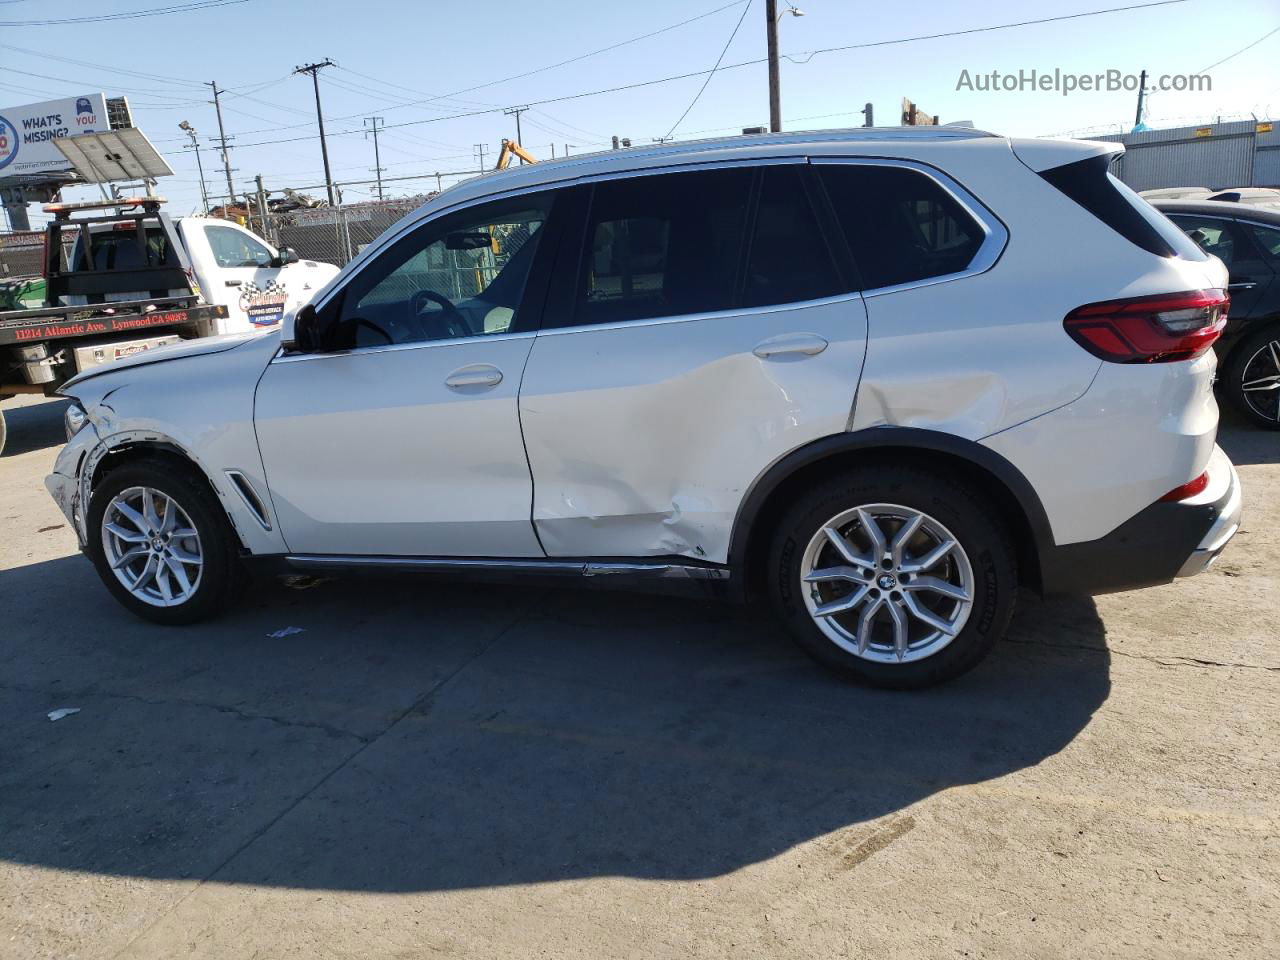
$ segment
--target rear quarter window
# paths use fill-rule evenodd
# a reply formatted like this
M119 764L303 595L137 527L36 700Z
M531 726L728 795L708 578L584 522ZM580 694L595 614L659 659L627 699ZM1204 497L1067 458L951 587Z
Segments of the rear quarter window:
M865 164L820 164L819 175L855 263L863 289L873 289L943 277L967 270L987 237L984 229L957 199L932 177L911 168Z
M1142 249L1161 257L1175 257L1187 260L1204 261L1208 256L1174 224L1110 172L1111 155L1101 155L1040 172L1042 178L1118 234Z

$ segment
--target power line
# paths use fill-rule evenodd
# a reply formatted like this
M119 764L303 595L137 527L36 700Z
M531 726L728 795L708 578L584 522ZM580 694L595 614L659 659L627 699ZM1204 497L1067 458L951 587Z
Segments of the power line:
M179 13L189 12L249 2L251 0L199 0L193 3L133 11L77 17L18 21L0 21L0 27L47 26L61 26L74 24L137 19Z
M605 53L627 45L645 40L709 17L740 4L750 5L751 0L734 0L734 1L701 14L638 36L627 39L565 60L535 68L513 75L497 79L439 96L428 95L428 100L406 103L405 106L423 105L435 100L455 99L458 95L472 92L514 80L521 79ZM422 91L389 83L366 75L356 74L371 80L421 95ZM356 73L346 67L347 72Z
M1199 74L1204 74L1222 64L1246 52L1280 31L1280 27L1276 27L1246 46L1216 62L1198 71Z
M990 32L1140 9L1146 9L1187 2L1187 0L1157 0L1151 2L1092 11L947 32L840 46L809 51L806 62L819 54L902 44L984 32ZM526 105L534 108L607 94L648 87L709 74L712 70L698 70L658 78L537 100L527 101ZM498 113L502 108L495 107L459 112L454 114L385 125L388 130ZM722 71L757 65L766 62L766 58L756 58L718 67ZM270 145L313 139L309 136L247 143L244 147ZM349 135L363 132L360 130L345 130L333 135Z
M72 64L104 72L115 73L156 81L168 83L178 83L195 87L203 86L198 82L180 78L129 70L121 68L111 67L91 62L53 54L42 50L37 54L27 48L6 44L0 44L0 48L33 56L43 60L53 60Z
M665 137L671 137L674 131L687 116L699 99L719 67L745 19L746 14L750 9L752 3L746 2L741 14L713 67L707 75L697 93L681 115L668 131Z

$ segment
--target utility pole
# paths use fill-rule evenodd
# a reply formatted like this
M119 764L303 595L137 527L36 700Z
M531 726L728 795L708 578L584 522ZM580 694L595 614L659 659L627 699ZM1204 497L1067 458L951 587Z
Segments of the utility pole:
M261 235L270 242L274 242L268 222L267 215L268 211L267 206L266 194L261 173L255 176L257 202Z
M861 112L864 114L865 120L863 126L869 128L874 126L873 111L873 103L867 102Z
M1143 123L1144 102L1147 74L1147 70L1142 70L1140 76L1140 80L1135 121L1135 128Z
M212 88L219 131L219 139L228 191L228 201L224 211L224 215L235 201L235 191L231 175L233 171L229 164L229 152L228 139L225 132L219 97L221 92L215 81L207 83Z
M207 215L209 208L208 198L200 153L197 131L191 126L189 122L184 120L178 126L188 134L191 141L191 146L195 152L199 176L203 207L203 212Z
M318 126L326 184L328 201L331 207L336 205L335 193L327 150L318 82L318 72L323 68L335 65L331 59L327 58L323 61L295 68L294 74L306 73L312 75L316 104Z
M474 144L476 154L478 157L478 165L481 170L484 170L486 166L485 155L487 153L488 149L487 145L483 143Z
M768 76L770 115L770 132L781 132L781 116L779 76L777 0L766 0Z
M529 109L527 105L517 107L505 108L503 111L504 115L514 115L516 126L516 142L523 147L521 131L520 115ZM525 163L523 157L519 158L521 166Z
M371 117L365 119L366 125L371 125L375 155L375 166L373 170L377 179L377 185L378 197L380 201L384 199L382 180L382 174L386 170L380 166L380 158L378 140L379 123L385 124L382 117ZM366 140L370 134L366 129Z

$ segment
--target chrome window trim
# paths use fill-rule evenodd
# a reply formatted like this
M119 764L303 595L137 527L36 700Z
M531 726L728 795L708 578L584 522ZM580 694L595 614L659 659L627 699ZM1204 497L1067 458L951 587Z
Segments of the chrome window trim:
M543 337L596 331L703 321L732 317L758 316L789 310L798 310L832 304L861 300L863 295L856 290L816 299L788 302L748 308L740 308L689 314L681 314L649 318L642 318L597 324L583 324L541 329L536 335Z
M985 273L997 263L1008 243L1008 230L1000 220L973 195L947 174L924 163L905 159L870 157L834 157L825 156L811 158L810 163L815 166L840 165L896 167L910 169L931 179L959 204L978 224L984 235L983 242L964 270L919 280L861 290L862 296L866 299L957 280Z
M804 164L810 161L806 150L777 156L736 158L714 161L698 161L657 166L642 166L620 171L572 175L562 180L542 182L457 201L433 211L428 216L408 222L410 215L384 234L346 265L315 305L317 311L323 309L345 285L350 276L357 272L356 265L370 262L390 246L408 234L427 225L442 216L472 207L526 195L568 189L586 184L646 175L784 164ZM674 155L671 160L678 161L681 155Z
M294 362L305 359L420 348L491 339L497 336L511 338L556 335L587 330L682 322L728 316L750 315L860 298L865 299L956 280L984 273L996 264L1008 243L1008 231L998 218L953 178L928 164L901 158L809 156L807 143L784 155L680 163L681 153L671 156L673 163L574 176L558 181L543 182L458 201L432 212L430 216L408 222L393 233L389 232L348 264L320 300L316 301L316 311L323 309L345 286L350 277L400 239L442 217L468 208L527 195L628 178L720 169L796 164L885 166L911 169L930 178L960 205L978 224L985 237L966 270L917 281L863 290L847 291L832 297L751 308L562 327L504 335L488 335L362 348L318 354L279 354L272 362Z
M436 348L459 344L508 340L531 339L537 335L537 331L525 331L516 333L498 334L479 334L467 337L420 341L352 348L345 350L316 353L306 353L286 354L281 350L271 359L270 364L288 363L356 355L362 356L367 355L412 350Z

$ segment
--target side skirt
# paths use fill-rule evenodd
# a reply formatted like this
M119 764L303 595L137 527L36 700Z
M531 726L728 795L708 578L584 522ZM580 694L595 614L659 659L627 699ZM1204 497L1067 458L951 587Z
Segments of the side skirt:
M244 561L252 571L265 575L285 575L293 573L367 575L398 574L428 575L451 580L515 581L528 580L553 580L565 585L584 585L652 592L718 596L726 596L731 574L728 566L674 557L635 558L462 558L440 557L304 555L244 556Z

